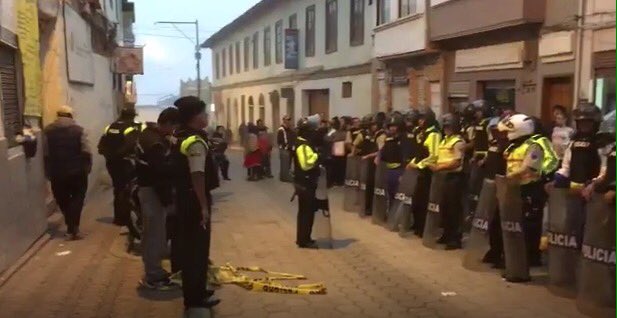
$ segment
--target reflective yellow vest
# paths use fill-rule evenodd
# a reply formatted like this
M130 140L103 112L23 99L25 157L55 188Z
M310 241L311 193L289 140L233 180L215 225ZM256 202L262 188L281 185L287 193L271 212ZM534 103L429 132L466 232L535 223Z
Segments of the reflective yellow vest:
M542 170L534 176L529 176L521 180L521 184L527 184L539 180L543 174L545 175L555 171L558 167L559 161L552 147L546 138L540 135L534 135L528 139L521 145L514 149L508 149L505 151L507 162L507 174L509 175L521 170L523 162L527 154L529 147L534 144L538 145L543 151L543 155Z
M307 140L301 137L297 138L303 143L299 145L296 149L296 153L298 161L300 168L304 171L308 171L315 168L317 161L319 157L318 153L314 152L312 148L307 144L306 145Z
M457 158L455 154L454 147L458 142L464 142L463 138L459 135L451 135L453 136L448 136L441 140L438 150L438 154L437 163L438 165L450 163L456 160L460 160L462 158ZM455 169L449 170L454 172L458 171L462 171L462 164Z

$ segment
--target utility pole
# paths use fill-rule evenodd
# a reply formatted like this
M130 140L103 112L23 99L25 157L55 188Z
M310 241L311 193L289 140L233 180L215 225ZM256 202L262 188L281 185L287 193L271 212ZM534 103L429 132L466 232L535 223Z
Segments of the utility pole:
M194 57L196 61L197 85L197 97L201 99L201 68L200 70L201 60L202 56L200 50L199 27L199 21L197 20L195 21L159 21L154 24L169 24L173 26L180 33L187 39L192 42L195 41L195 50ZM194 40L189 37L180 29L175 25L179 24L183 25L190 24L195 25L195 38Z
M200 49L199 28L199 23L196 19L195 24L196 41L195 50L196 67L197 75L197 95L200 100L201 98L201 72L200 68L201 54Z

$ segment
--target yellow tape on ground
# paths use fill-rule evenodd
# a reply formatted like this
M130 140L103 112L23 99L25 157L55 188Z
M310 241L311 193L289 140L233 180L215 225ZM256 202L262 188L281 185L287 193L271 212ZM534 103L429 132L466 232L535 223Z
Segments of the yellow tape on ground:
M307 284L302 284L295 286L289 286L281 284L277 281L302 280L308 279L303 275L269 271L259 267L235 267L229 264L221 266L210 266L208 274L208 284L215 286L219 286L225 284L231 284L239 286L250 291L261 292L285 294L312 295L323 295L328 291L323 283ZM260 278L252 278L240 272L248 272L265 274L265 276ZM174 282L181 283L181 277L179 272L171 278Z

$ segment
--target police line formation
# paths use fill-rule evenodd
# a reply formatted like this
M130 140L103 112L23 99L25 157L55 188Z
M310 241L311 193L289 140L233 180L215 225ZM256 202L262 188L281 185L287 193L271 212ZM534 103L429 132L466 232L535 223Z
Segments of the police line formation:
M514 112L511 107L492 107L482 100L462 106L458 112L445 114L439 121L430 108L400 113L380 113L353 120L347 129L346 141L332 137L318 114L298 121L296 144L281 144L281 181L294 182L298 202L298 230L297 243L300 247L316 248L311 236L314 212L324 208L318 197L320 174L333 172L328 166L335 165L341 154L341 144L346 143L343 210L356 213L404 237L416 235L427 248L451 250L463 248L463 233L467 233L462 265L469 270L484 271L493 268L503 269L503 278L509 282L526 282L531 279L530 267L542 266L542 251L547 250L549 289L560 296L576 297L579 309L586 313L608 313L614 317L615 299L615 110L604 117L594 104L582 103L572 112L576 130L562 158L558 157L537 118ZM279 141L289 139L290 127L282 127L279 131Z

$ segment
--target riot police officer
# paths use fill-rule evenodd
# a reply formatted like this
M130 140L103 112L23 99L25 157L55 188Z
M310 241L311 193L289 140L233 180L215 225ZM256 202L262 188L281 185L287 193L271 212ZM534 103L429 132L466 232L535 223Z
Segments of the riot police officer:
M501 121L498 125L499 130L506 133L510 144L503 154L507 160L506 177L514 182L519 182L523 204L523 230L526 242L528 265L537 266L541 265L540 242L542 227L543 211L546 201L546 195L544 191L544 178L557 169L558 159L547 138L539 135L533 135L536 129L533 118L523 114L515 114Z
M134 121L136 114L134 107L126 107L121 112L119 119L107 126L99 142L98 147L99 154L105 156L107 169L112 180L114 191L114 212L113 223L120 226L127 225L130 211L129 198L130 192L129 185L135 176L135 167L134 163L135 149L138 134L141 129L141 124Z
M615 135L615 110L605 116L598 130L596 143L602 160L602 163L599 175L587 186L583 192L583 195L589 200L593 191L604 194L605 200L610 203L615 204L615 179L616 175L615 170L615 158L616 154Z
M285 115L282 119L282 123L277 132L277 144L279 149L280 165L279 177L280 181L285 182L291 181L290 178L291 172L290 170L292 159L291 153L293 150L295 139L294 132L291 126L292 124L290 115Z
M580 193L583 188L589 184L600 173L601 159L598 152L599 146L596 140L596 134L602 119L602 115L600 109L591 103L583 103L573 112L573 116L576 123L576 130L569 146L565 151L562 163L560 168L554 176L555 182L550 184L558 188L569 188L574 191Z
M464 139L460 134L460 121L458 117L453 114L449 113L443 116L442 123L444 137L441 141L438 150L438 154L436 162L429 165L430 169L434 172L438 172L446 174L442 192L442 198L440 201L440 211L443 216L442 222L444 230L443 235L437 242L439 244L446 244L446 250L461 249L461 224L463 208L462 203L462 198L464 185L463 166L465 143Z
M314 216L316 208L316 191L318 179L320 175L319 163L321 158L314 145L314 138L316 138L318 126L321 120L319 115L315 115L303 120L298 127L298 135L296 140L294 160L294 180L295 192L298 197L297 232L296 239L296 243L299 248L303 248L314 249L318 248L316 242L311 238L311 234L314 221Z
M375 171L374 156L379 150L378 145L376 140L384 135L384 131L378 128L379 124L374 120L373 116L368 115L363 118L361 133L357 135L353 142L352 150L352 154L362 157L362 160L367 162L367 168L365 184L365 204L363 213L366 215L371 215L373 202Z
M407 169L419 169L419 174L415 191L412 202L412 212L414 219L413 229L415 234L420 237L423 235L426 216L427 211L432 173L428 166L436 162L438 154L438 148L441 141L441 134L438 129L438 124L433 111L429 108L423 108L418 115L418 134L416 135L417 145L416 157L407 165Z
M498 131L497 127L500 120L500 117L492 117L488 125L489 146L486 156L478 164L484 167L485 179L494 180L496 175L506 175L506 161L503 154L508 144L507 138L503 133ZM504 264L503 245L499 208L497 206L494 216L489 225L489 242L490 248L483 258L483 263L491 263L496 268L503 268Z
M208 145L208 137L204 130L209 123L205 111L205 103L198 98L193 96L179 98L174 104L179 110L180 127L175 134L177 141L172 153L175 167L175 181L176 199L179 228L178 234L181 242L182 274L182 284L184 299L184 304L187 312L198 311L218 304L219 300L209 297L206 287L208 263L210 250L212 198L210 191L219 186L218 176L211 151Z
M416 157L417 153L417 141L416 137L418 133L418 110L410 110L404 117L405 127L401 137L401 142L402 154L405 166L409 164Z
M393 115L393 116L387 126L388 130L384 145L379 154L377 160L385 163L387 171L386 178L386 191L388 198L388 207L391 207L394 201L395 196L398 190L399 180L402 175L404 168L405 160L403 157L403 150L401 144L401 136L404 126L403 120L400 115Z

